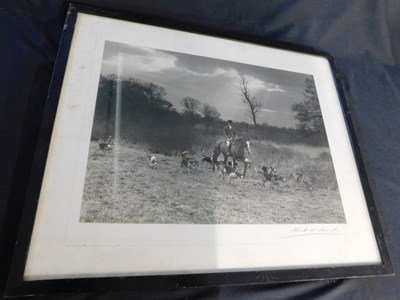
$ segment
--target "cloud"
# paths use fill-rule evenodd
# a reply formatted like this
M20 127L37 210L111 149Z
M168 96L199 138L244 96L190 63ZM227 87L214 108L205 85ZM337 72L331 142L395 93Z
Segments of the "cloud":
M265 88L268 92L285 92L287 91L280 86L278 84L268 83Z
M134 55L146 56L151 55L154 53L153 49L149 48L138 47L126 44L109 41L105 41L105 45L103 55L103 60L109 60L116 56L119 53Z
M261 108L260 111L263 112L271 113L275 113L278 111L269 109Z
M245 74L248 84L248 88L252 94L257 95L259 95L263 93L280 92L285 92L285 90L278 84L267 82L251 75L249 75ZM237 74L236 77L238 77Z
M163 72L163 71L176 68L176 57L162 52L156 54L154 49L154 54L148 51L141 53L137 52L129 53L120 52L115 55L111 56L106 60L103 61L103 64L111 67L117 65L120 58L122 62L123 69L128 75L133 72L136 73L144 73L148 72L155 73Z

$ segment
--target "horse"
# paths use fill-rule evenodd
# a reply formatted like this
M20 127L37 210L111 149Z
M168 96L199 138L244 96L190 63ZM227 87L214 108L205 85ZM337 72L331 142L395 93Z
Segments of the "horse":
M235 165L236 161L242 161L246 164L244 152L245 148L250 155L251 153L250 144L249 140L243 137L238 137L232 142L231 146L230 153L228 153L228 147L226 144L226 140L222 139L218 140L215 145L214 148L212 160L212 168L215 172L215 165L217 161L220 154L222 153L224 158L224 165L227 165L228 156L231 156L233 161L233 165Z

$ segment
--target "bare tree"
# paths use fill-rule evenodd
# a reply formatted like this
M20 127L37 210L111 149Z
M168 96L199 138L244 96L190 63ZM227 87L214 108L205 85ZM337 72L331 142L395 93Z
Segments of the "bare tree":
M239 84L238 88L241 94L241 98L243 102L249 106L250 111L253 122L256 127L257 124L256 117L257 113L261 110L262 104L257 100L255 96L252 96L250 90L248 86L248 80L245 74L241 73L238 73L240 79L239 80Z

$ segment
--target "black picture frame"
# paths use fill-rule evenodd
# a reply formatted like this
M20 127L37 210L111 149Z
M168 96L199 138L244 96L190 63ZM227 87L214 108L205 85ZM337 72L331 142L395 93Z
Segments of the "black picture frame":
M40 193L47 160L50 142L67 64L69 52L73 37L78 13L83 13L91 15L128 21L188 32L217 37L243 42L321 56L328 59L334 74L334 58L328 54L298 46L266 41L251 37L244 37L232 32L217 32L211 29L175 23L168 20L162 20L148 16L136 15L73 4L70 4L57 58L40 133L24 210L11 268L6 289L6 295L11 296L71 292L78 292L121 290L163 289L229 285L257 284L342 278L387 275L393 274L393 270L375 206L361 154L356 138L349 111L339 82L335 81L349 135L369 214L381 260L380 264L287 269L243 271L212 273L158 275L144 276L115 276L109 277L44 279L24 281L24 273L38 205L38 201Z

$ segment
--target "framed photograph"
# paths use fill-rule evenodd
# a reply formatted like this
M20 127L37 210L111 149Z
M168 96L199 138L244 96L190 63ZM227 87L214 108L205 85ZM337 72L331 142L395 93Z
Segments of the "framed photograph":
M48 98L20 231L7 287L7 295L99 290L189 287L297 281L392 274L392 269L348 111L328 55L262 40L139 16L75 5L70 5Z

